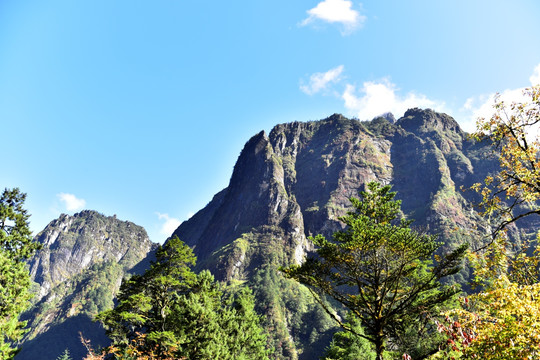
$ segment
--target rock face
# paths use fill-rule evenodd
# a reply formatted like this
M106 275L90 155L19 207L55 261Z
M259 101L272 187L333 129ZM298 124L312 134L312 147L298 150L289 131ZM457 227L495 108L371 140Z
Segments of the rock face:
M321 234L328 237L343 226L338 218L347 212L350 196L357 196L367 182L374 180L392 185L402 203L403 216L416 220L413 225L432 233L437 233L445 251L465 241L471 241L469 229L486 226L471 205L480 199L473 191L460 191L484 179L489 173L497 170L498 162L487 144L472 142L450 116L429 110L410 109L398 121L390 113L368 122L348 119L337 113L321 121L299 122L278 125L268 134L261 132L247 142L237 161L228 187L216 194L209 204L180 226L174 234L193 248L198 258L197 267L210 269L218 279L231 285L246 284L252 288L257 300L257 310L264 315L264 326L270 335L270 345L276 350L275 359L318 359L330 341L335 325L304 287L284 278L279 271L279 267L301 262L313 248L308 236ZM103 331L91 318L100 311L111 307L122 277L134 267L144 270L153 247L143 229L137 225L91 211L85 211L73 216L64 215L49 224L37 237L43 248L30 262L31 276L38 283L36 303L26 315L31 329L16 359L55 359L68 347L74 359L81 359L85 352L78 338L79 330L97 346L108 343ZM524 234L533 234L540 223L519 223ZM453 279L463 283L469 275L466 270ZM519 241L519 231L513 231L515 238Z
M349 206L349 198L357 195L367 182L374 180L392 184L401 200L405 215L416 220L416 225L428 227L433 231L444 232L448 230L446 220L458 225L467 227L480 219L472 210L471 202L476 194L459 191L461 186L466 187L484 178L488 172L496 169L497 161L488 151L486 146L473 143L450 116L429 110L411 109L394 124L382 117L366 122L351 120L337 114L320 121L277 125L268 136L263 131L248 141L239 157L228 187L216 195L207 206L177 229L174 234L193 247L205 266L210 266L222 280L230 279L233 272L230 265L219 262L216 251L249 233L263 229L282 232L284 237L283 245L290 247L287 262L298 261L311 246L305 237L321 233L329 236L341 227L338 217L344 214ZM235 272L239 273L250 268L243 260Z
M64 214L49 224L35 239L44 247L29 261L31 278L38 284L33 306L26 314L31 329L24 341L22 350L16 359L54 359L68 347L74 359L82 358L84 351L79 339L79 332L98 343L105 344L107 339L99 325L92 322L92 317L97 313L113 306L113 299L124 275L145 259L155 245L151 243L144 228L127 221L118 220L116 216L107 217L94 211L86 210L72 216Z
M30 273L32 280L41 285L37 300L41 299L50 293L51 288L85 271L89 266L102 262L116 262L127 268L133 267L151 248L151 243L144 229L130 222L118 220L114 217L106 217L94 211L86 210L71 216L63 214L57 219L51 222L42 232L37 235L37 240L44 248L30 261Z
M444 250L468 240L467 231L483 221L473 209L474 193L459 190L483 179L487 174L497 169L497 161L486 144L478 144L469 139L452 117L429 110L410 109L396 122L390 114L365 123L335 114L321 121L277 125L267 136L263 131L248 141L238 159L228 187L216 195L208 205L176 230L174 234L194 248L199 260L198 266L210 269L218 279L231 282L249 282L259 301L259 310L267 315L266 326L272 330L273 344L280 359L311 359L320 356L334 325L313 302L306 289L282 277L277 268L300 262L313 247L307 237L320 233L329 236L343 225L337 219L349 209L349 198L357 195L367 182L374 180L391 184L401 200L404 215L415 220L414 225L440 235ZM468 275L465 270L454 280L463 281Z

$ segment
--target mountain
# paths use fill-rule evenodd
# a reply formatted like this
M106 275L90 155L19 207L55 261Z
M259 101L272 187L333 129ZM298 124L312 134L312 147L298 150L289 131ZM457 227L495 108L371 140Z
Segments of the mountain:
M138 264L144 269L149 264L145 260L155 246L149 239L145 229L128 221L121 221L114 216L108 217L94 211L85 210L72 216L64 214L50 223L35 238L43 247L29 262L31 278L36 284L36 294L33 306L25 315L31 329L23 341L22 351L17 355L17 359L56 359L67 347L74 359L81 359L85 354L85 350L80 341L79 332L92 340L94 345L106 345L109 341L100 325L92 321L93 316L99 312L112 307L114 297L118 290L122 279L128 272L135 271Z
M489 227L472 206L481 199L474 191L462 191L498 169L498 161L489 144L472 141L451 116L426 109L409 109L400 120L389 114L364 122L335 114L321 121L298 122L276 125L270 133L259 132L246 143L236 163L228 186L216 194L206 206L177 228L174 234L193 248L198 258L197 269L211 269L215 277L233 287L243 284L251 287L257 299L257 311L261 314L277 359L315 359L322 355L336 329L335 324L313 299L308 289L282 276L278 267L300 262L314 249L308 236L322 234L328 237L343 227L339 219L349 208L349 198L364 189L365 184L373 180L392 185L402 203L403 216L416 221L412 224L423 231L438 234L444 252L466 241L477 247L471 235L472 230L488 231ZM17 359L54 359L68 347L74 359L82 358L84 351L78 337L79 330L97 346L108 342L101 327L91 321L93 315L111 306L123 276L131 272L140 272L147 268L155 245L149 241L144 229L132 223L105 216L93 211L84 211L73 216L64 215L49 224L36 238L44 247L29 263L37 294L34 305L26 314L30 329ZM522 221L510 230L517 245L523 236L534 232L540 224ZM466 268L452 280L464 284L470 275Z
M268 134L260 132L247 142L237 161L228 187L215 195L208 205L179 227L174 234L195 249L199 268L209 268L218 279L234 284L247 283L256 293L259 311L266 315L265 325L270 334L279 359L316 359L328 343L335 326L313 301L307 289L283 277L277 268L300 262L313 248L307 236L318 234L329 236L343 226L337 219L349 209L349 197L358 195L366 183L374 180L392 185L402 203L403 216L415 220L413 225L431 233L439 234L443 245L441 251L446 251L465 241L472 242L469 232L478 225L481 230L489 227L474 210L473 203L479 199L475 192L459 190L480 181L498 168L497 158L487 143L478 143L470 139L453 118L445 114L415 108L409 110L397 122L390 113L368 122L348 119L337 113L321 121L297 122L278 125ZM455 276L454 281L465 283L469 276L468 269Z

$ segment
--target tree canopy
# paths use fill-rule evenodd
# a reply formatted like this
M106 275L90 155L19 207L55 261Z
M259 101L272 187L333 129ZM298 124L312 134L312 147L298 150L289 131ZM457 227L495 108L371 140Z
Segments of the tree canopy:
M354 330L354 333L349 331L339 331L334 334L332 341L327 349L323 360L354 360L358 359L369 360L374 360L376 356L371 343L364 338L355 334L364 334L364 331L358 318L355 317L348 313L347 318L347 326Z
M400 201L394 200L395 195L390 186L372 182L367 185L367 191L361 192L361 199L350 198L354 211L339 219L347 226L344 230L335 232L331 241L320 235L310 238L317 247L316 256L307 258L303 264L283 269L284 274L307 286L318 300L344 329L368 340L374 344L378 360L382 359L390 338L394 346L407 339L412 325L419 337L428 333L422 334L431 315L435 314L458 293L457 287L441 284L440 280L459 271L461 262L467 246L462 246L432 265L432 258L439 245L435 236L420 233L411 229L409 220L399 219ZM328 308L322 300L327 295L344 305L358 319L365 330L365 334L359 333L338 318L333 310Z
M494 107L494 114L488 119L482 118L478 120L477 131L472 135L478 140L486 140L492 142L499 158L500 164L500 169L495 175L486 177L484 184L480 183L475 184L474 188L482 194L482 205L486 216L493 217L495 221L494 235L510 224L522 218L533 215L540 215L540 115L540 85L525 90L523 94L530 99L525 102L508 104L503 101L497 101Z
M195 257L189 247L174 237L156 251L156 260L143 275L135 275L123 282L118 297L118 305L113 309L102 313L97 317L104 325L113 343L105 352L118 358L146 358L167 359L171 358L184 359L267 359L269 352L266 348L266 337L259 324L259 317L254 310L254 300L249 290L243 289L234 294L227 294L207 270L195 275L189 266L195 264Z
M25 260L29 258L39 246L33 240L29 226L29 215L23 207L27 195L16 189L5 189L0 199L0 359L12 359L18 352L16 345L25 333L26 322L19 321L20 314L27 309L31 296L29 292L30 278Z
M484 215L489 218L494 226L491 236L492 240L486 247L470 255L475 271L476 282L482 286L480 291L462 300L463 306L447 313L447 320L438 325L439 330L448 336L450 347L446 352L454 351L456 358L478 358L478 354L482 354L482 359L537 359L540 354L540 334L537 330L540 326L540 255L538 247L539 231L532 255L522 248L517 254L508 250L507 228L519 219L537 217L540 213L540 145L538 135L540 123L540 85L525 90L525 95L529 97L529 102L507 104L502 101L496 102L494 114L488 119L480 119L474 136L479 140L487 139L492 142L500 160L500 170L495 174L486 178L484 184L475 184L473 188L481 193Z

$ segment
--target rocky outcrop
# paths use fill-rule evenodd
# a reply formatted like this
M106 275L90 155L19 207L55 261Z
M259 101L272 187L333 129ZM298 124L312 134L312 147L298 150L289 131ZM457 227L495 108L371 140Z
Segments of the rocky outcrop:
M430 110L411 109L400 119L393 123L382 117L366 122L348 119L337 113L324 120L311 122L297 122L278 125L267 135L261 132L248 141L240 155L229 184L208 206L178 228L174 233L192 246L201 260L211 268L213 253L259 227L275 227L284 232L294 248L309 250L309 242L304 241L307 236L321 233L329 236L342 226L337 219L347 211L350 196L357 196L367 182L374 180L392 184L403 204L405 215L416 220L421 225L430 226L433 231L443 231L445 227L433 219L440 217L450 218L460 225L469 225L479 220L471 210L472 194L464 194L459 189L482 179L497 166L496 161L485 148L470 141L453 118ZM215 267L216 276L226 280L232 271ZM289 255L289 262L300 258L300 249ZM453 212L439 204L441 197L451 205ZM478 159L479 153L483 153L484 159Z
M121 221L115 217L107 217L94 211L85 210L72 216L63 214L57 219L53 221L41 232L35 238L43 247L29 263L31 278L41 286L36 300L40 300L50 293L51 288L83 272L91 266L98 263L112 261L120 264L127 269L131 268L149 252L152 246L145 229L127 221Z
M82 358L86 351L79 340L79 331L87 338L92 339L95 345L103 345L108 341L101 327L92 321L94 315L113 306L113 299L119 288L122 278L133 268L147 257L155 245L151 243L144 228L127 221L121 221L114 216L108 217L94 211L85 210L72 216L63 214L57 219L51 222L35 239L43 246L29 262L31 278L36 282L36 287L33 307L24 316L28 320L30 330L27 334L17 360L34 359L55 359L65 348L69 348L73 358Z
M320 233L329 236L343 225L337 219L347 212L350 196L357 196L367 182L374 180L392 185L402 203L403 215L415 220L414 224L430 232L439 234L445 251L468 239L467 232L483 221L473 209L474 193L461 191L497 169L497 161L486 145L471 142L453 118L445 114L415 108L409 110L397 122L390 113L368 122L348 119L337 113L321 121L299 122L278 125L267 135L262 131L247 142L236 164L228 187L218 194L208 206L178 228L174 233L193 247L199 259L199 266L208 268L221 280L232 282L247 282L255 289L260 308L267 316L267 325L276 329L278 323L284 324L280 331L273 331L274 344L281 359L314 358L320 354L328 327L324 315L317 315L308 295L304 297L302 288L283 279L277 267L301 262L313 247L307 237ZM317 320L308 331L294 321L298 316ZM456 281L464 281L465 273L457 276ZM272 296L278 290L281 296Z

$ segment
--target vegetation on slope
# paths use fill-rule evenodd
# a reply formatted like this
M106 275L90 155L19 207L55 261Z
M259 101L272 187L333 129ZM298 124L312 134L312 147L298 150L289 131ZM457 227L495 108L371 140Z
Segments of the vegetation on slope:
M135 275L123 282L118 297L118 305L113 309L102 313L97 317L105 326L113 344L103 351L112 358L121 359L130 358L133 354L150 355L157 359L173 358L178 359L188 359L261 360L268 359L269 352L266 348L266 336L259 325L259 317L255 314L253 298L246 288L237 291L236 295L226 294L210 273L206 270L196 274L189 267L195 264L195 256L190 248L174 237L156 251L156 260L143 275Z

